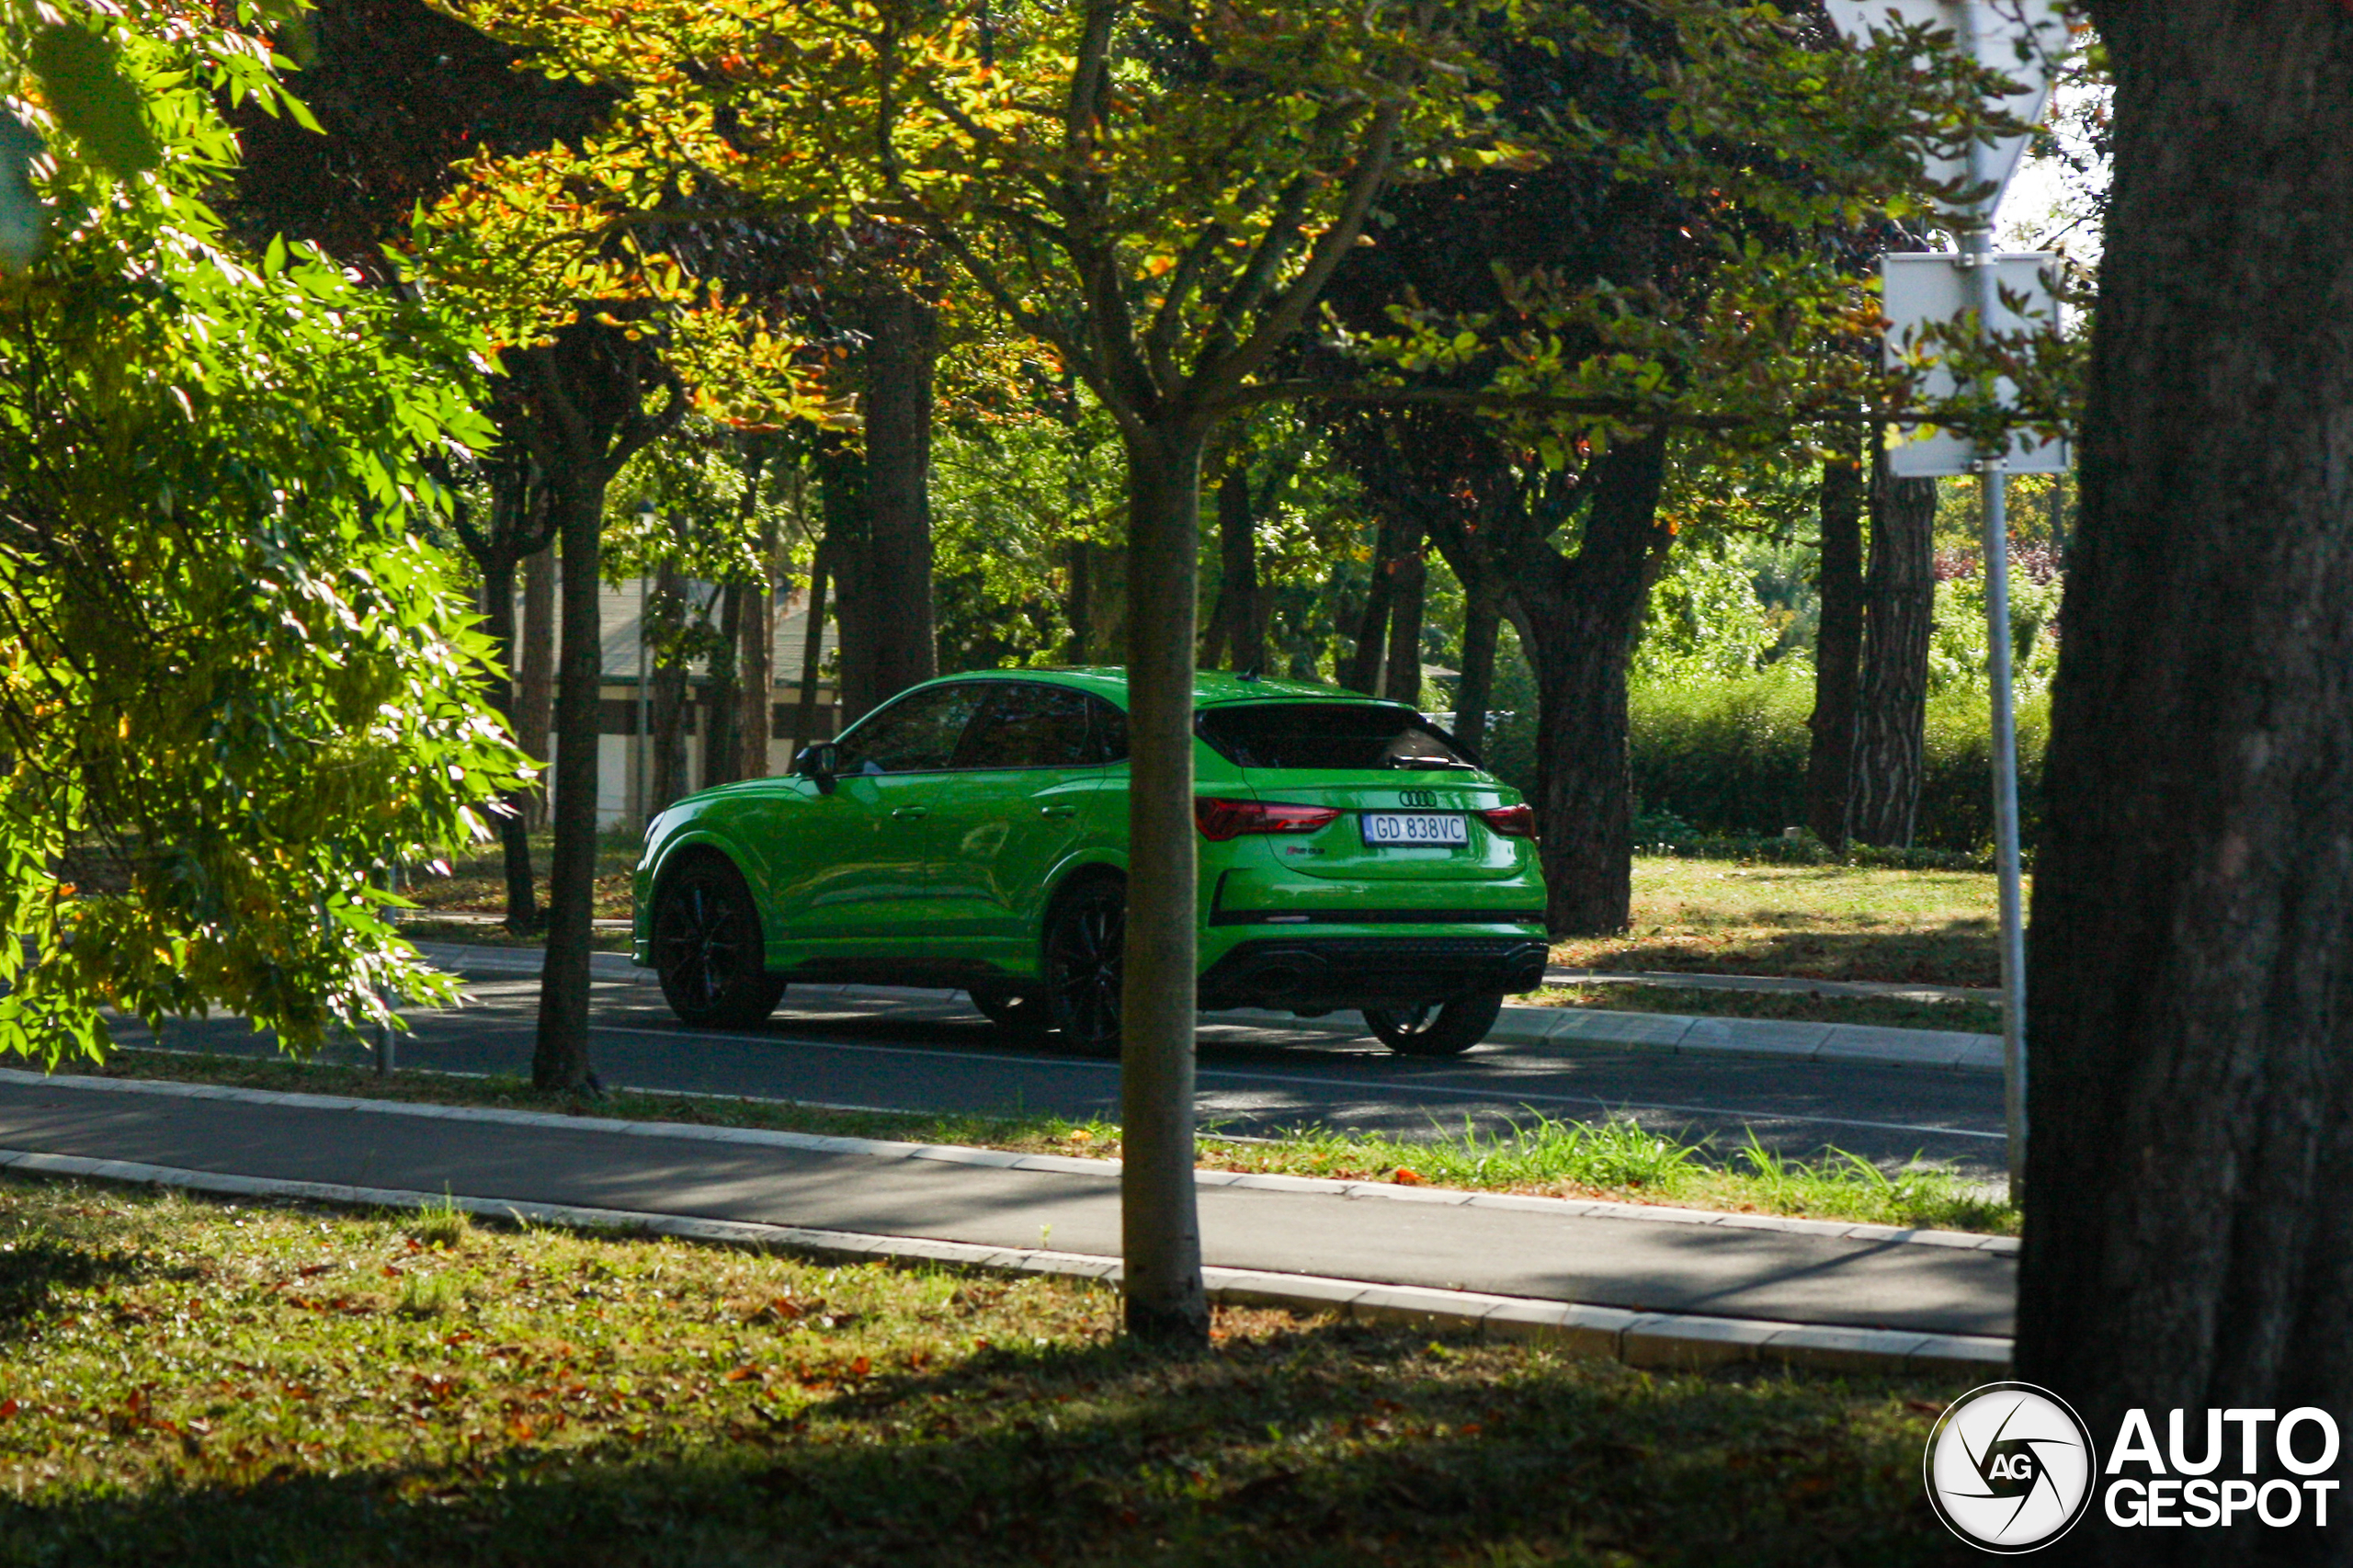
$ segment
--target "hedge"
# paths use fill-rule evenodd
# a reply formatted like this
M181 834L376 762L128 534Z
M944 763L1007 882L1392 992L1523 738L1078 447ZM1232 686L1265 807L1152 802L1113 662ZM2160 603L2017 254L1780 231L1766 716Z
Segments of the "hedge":
M1631 767L1639 838L1671 841L1691 837L1769 837L1805 821L1804 797L1813 676L1809 663L1792 658L1742 678L1636 683L1630 693ZM1925 730L1924 777L1914 844L1923 848L1982 856L1991 846L1990 722L1984 690L1958 683L1929 696ZM2022 839L2030 849L2040 821L2040 777L2049 717L2048 691L2035 690L2020 697L2018 728ZM1497 773L1525 790L1533 785L1533 702L1529 700L1513 719L1498 726L1487 750Z

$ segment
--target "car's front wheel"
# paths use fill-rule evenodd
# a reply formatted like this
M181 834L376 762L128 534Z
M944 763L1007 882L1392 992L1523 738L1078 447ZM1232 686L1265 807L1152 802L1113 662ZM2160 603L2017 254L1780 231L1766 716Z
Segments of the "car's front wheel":
M1363 1015L1370 1030L1393 1051L1414 1056L1446 1057L1461 1054L1483 1040L1495 1025L1504 1001L1501 992L1457 998L1446 1002L1403 1009L1366 1009Z
M745 1027L767 1019L783 994L786 982L765 972L763 945L756 907L739 871L725 860L698 860L665 878L655 901L651 932L654 964L666 1001L679 1019L697 1026Z
M1058 898L1047 920L1043 946L1048 1017L1066 1050L1087 1056L1116 1057L1120 1051L1125 920L1125 885L1101 878L1078 884Z

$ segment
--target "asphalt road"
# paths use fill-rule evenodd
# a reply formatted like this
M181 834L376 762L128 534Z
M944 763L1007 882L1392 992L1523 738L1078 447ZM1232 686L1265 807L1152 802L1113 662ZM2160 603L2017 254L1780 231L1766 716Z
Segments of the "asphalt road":
M1308 1125L1429 1137L1537 1116L1588 1121L1614 1115L1735 1150L1751 1135L1778 1153L1808 1156L1832 1145L1889 1165L1918 1154L1986 1180L2002 1178L2001 1080L1984 1074L1581 1048L1483 1047L1449 1062L1402 1059L1373 1041L1205 1016L1199 1038L1199 1115L1227 1133L1265 1136ZM592 1049L598 1076L608 1085L772 1097L824 1105L901 1111L1118 1115L1118 1065L1056 1055L992 1027L958 994L876 989L796 988L763 1029L740 1032L697 1031L676 1023L650 983L601 981L595 986ZM528 1074L536 1014L536 977L470 981L468 1006L410 1015L415 1033L397 1042L400 1066L475 1074ZM172 1023L163 1043L171 1048L263 1056L272 1046L237 1019ZM365 1051L354 1043L330 1049L327 1060L365 1062ZM153 1044L136 1026L117 1026L121 1044Z

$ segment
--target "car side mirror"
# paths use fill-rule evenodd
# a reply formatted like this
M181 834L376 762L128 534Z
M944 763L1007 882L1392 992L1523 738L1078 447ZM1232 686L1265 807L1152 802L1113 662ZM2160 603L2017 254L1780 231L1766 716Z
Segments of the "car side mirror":
M839 768L839 748L835 743L827 742L812 744L803 748L795 759L794 773L812 779L821 793L833 793Z

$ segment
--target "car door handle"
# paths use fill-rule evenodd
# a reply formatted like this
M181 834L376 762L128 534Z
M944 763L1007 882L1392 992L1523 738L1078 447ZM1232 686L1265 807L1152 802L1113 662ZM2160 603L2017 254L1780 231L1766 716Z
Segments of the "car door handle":
M906 805L892 809L891 814L894 819L908 820L918 819L926 815L929 808L920 805Z
M1051 804L1040 807L1040 815L1045 818L1067 818L1075 814L1075 806L1068 804Z

